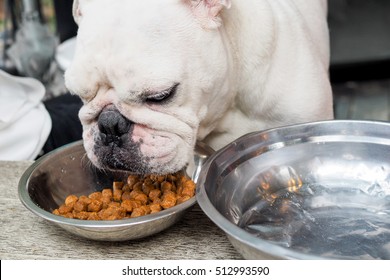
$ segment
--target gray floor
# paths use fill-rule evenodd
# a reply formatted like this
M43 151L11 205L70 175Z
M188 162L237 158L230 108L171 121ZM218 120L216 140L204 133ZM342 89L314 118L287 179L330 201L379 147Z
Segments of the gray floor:
M348 82L333 84L335 116L336 119L348 119L373 120L390 121L390 79L386 79L384 80L374 80L354 82Z

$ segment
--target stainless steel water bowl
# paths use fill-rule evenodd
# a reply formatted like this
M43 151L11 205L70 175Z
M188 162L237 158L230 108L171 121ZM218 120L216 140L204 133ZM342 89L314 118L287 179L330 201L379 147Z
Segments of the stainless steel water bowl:
M84 195L112 186L113 181L123 179L123 174L116 174L105 171L101 172L92 166L87 157L81 141L60 148L40 158L29 167L21 177L18 188L20 201L33 213L61 227L69 232L89 239L109 241L121 241L142 238L159 232L171 226L183 217L186 211L192 207L196 201L195 197L181 204L161 212L140 217L111 221L89 221L65 218L50 213L62 203L69 194ZM213 150L203 143L197 143L195 150L194 160L186 171L196 183L202 164L213 151Z
M288 126L249 134L238 139L210 157L203 167L199 177L197 193L198 204L214 223L224 230L234 247L247 259L390 259L390 123L370 121L349 121L336 120Z

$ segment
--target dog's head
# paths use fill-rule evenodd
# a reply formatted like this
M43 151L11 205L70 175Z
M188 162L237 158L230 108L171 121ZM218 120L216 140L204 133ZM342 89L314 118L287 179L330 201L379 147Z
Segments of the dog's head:
M74 5L74 17L79 26L76 49L74 59L65 74L65 81L69 91L80 96L84 103L79 115L84 128L83 139L88 156L95 165L103 169L125 170L137 173L170 173L183 168L192 159L195 142L203 138L214 128L217 121L227 109L232 98L229 75L231 59L219 27L221 23L220 13L223 8L230 5L229 0L144 0L140 1L122 0L75 0Z

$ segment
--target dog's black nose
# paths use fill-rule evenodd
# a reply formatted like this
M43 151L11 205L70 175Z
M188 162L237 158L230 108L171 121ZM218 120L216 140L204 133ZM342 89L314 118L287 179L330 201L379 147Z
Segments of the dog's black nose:
M121 136L129 132L132 122L123 116L117 109L111 108L107 108L102 111L99 116L98 121L98 126L100 133L101 139L104 145L108 146L109 145L115 144L119 146L122 144Z

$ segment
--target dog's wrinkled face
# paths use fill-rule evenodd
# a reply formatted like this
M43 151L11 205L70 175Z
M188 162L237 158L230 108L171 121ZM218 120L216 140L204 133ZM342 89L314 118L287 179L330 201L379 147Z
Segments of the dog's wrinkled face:
M221 34L213 25L218 26L218 11L222 9L226 1L152 0L135 1L123 0L81 0L74 3L75 18L79 25L75 57L70 67L65 74L66 85L71 92L80 96L85 103L79 114L84 128L83 139L88 156L94 164L100 168L117 169L140 173L171 173L184 167L193 155L193 150L196 140L204 137L212 129L215 122L223 114L229 103L229 58Z

